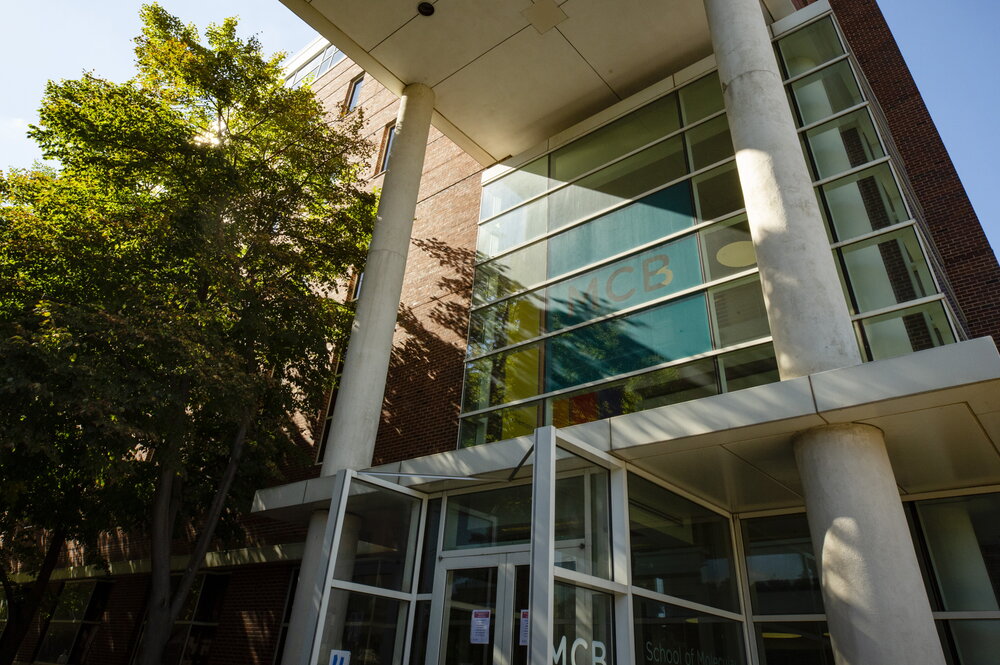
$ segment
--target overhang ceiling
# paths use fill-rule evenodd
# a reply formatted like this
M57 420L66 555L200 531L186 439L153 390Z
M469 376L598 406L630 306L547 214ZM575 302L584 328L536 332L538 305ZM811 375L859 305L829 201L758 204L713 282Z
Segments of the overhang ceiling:
M712 49L702 0L435 0L433 16L418 15L416 0L282 0L285 4L391 91L399 95L406 84L423 82L436 92L434 125L484 165L524 151L560 131L708 55ZM767 0L767 14L790 12L790 0Z

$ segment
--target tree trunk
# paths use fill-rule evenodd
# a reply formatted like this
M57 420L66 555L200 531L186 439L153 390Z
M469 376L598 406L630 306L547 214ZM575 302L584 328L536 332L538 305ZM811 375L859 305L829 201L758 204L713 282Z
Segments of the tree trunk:
M52 574L58 562L59 556L65 543L65 530L57 529L51 535L41 568L29 591L21 600L14 604L11 594L7 592L8 604L8 620L0 640L0 665L11 665L14 661L23 641L27 634L40 606ZM5 575L4 580L5 591L11 587Z

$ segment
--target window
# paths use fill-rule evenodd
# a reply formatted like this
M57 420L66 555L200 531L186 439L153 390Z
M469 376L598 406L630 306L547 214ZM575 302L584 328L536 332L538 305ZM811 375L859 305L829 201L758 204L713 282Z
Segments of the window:
M348 93L345 105L345 112L349 113L355 109L358 105L364 81L364 76L363 74L351 81L348 89Z
M387 170L396 133L395 128L395 121L386 126L383 135L382 146L378 163L376 169L376 173L381 173Z
M35 658L36 663L80 663L84 660L98 628L111 590L111 582L102 580L69 581L63 586Z

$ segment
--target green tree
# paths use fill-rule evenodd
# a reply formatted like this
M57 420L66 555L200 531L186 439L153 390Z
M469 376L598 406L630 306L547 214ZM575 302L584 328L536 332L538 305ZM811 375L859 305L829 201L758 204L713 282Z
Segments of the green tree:
M232 518L240 499L292 452L300 427L296 415L315 413L329 384L329 353L347 332L352 312L328 296L347 272L363 263L374 215L375 197L363 189L359 169L372 147L359 137L360 117L328 117L308 88L285 88L279 57L263 58L258 40L238 38L235 18L209 27L203 36L154 4L142 8L143 32L136 42L138 76L120 85L89 75L47 85L38 123L29 132L58 170L7 173L0 180L0 423L5 434L0 451L0 474L24 480L0 489L0 536L5 553L22 558L43 531L57 556L65 537L93 545L100 530L145 522L151 546L152 574L140 663L157 664L220 521ZM190 557L181 578L170 582L171 541L193 532ZM45 559L38 559L36 589L47 582ZM11 620L0 644L0 664L6 641L16 647ZM25 596L5 573L8 598Z

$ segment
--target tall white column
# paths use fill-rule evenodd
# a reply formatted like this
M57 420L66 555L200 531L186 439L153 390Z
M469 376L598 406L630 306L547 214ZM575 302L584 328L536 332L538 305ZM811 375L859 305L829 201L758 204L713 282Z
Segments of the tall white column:
M795 452L804 488L809 526L821 574L822 592L837 665L943 665L945 661L884 442L882 430L864 424L829 425L802 433L796 439Z
M404 89L397 117L391 159L386 171L374 229L366 263L364 283L358 302L320 475L333 475L342 469L361 469L370 466L379 425L401 291L434 102L434 91L422 84L411 84ZM310 650L320 619L318 615L322 594L328 593L323 580L330 554L324 546L329 511L317 511L311 518L282 662L286 665L309 665Z
M736 155L736 160L754 246L780 375L786 379L861 363L861 357L818 204L772 46L758 0L704 0Z

